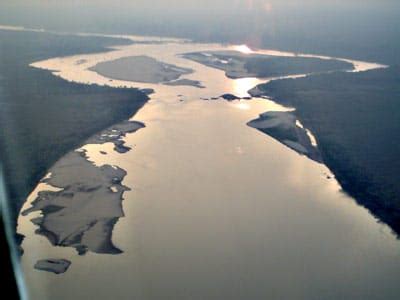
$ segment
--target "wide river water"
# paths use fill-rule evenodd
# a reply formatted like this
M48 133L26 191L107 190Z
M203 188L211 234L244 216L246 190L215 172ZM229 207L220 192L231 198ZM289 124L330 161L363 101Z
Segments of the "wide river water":
M245 124L267 110L288 110L267 99L228 102L223 100L207 101L201 99L232 93L238 96L247 96L247 91L265 79L249 78L233 80L226 77L223 72L182 58L176 54L196 51L238 49L233 46L191 43L186 41L158 40L154 44L143 38L144 43L116 47L112 52L59 58L33 63L34 67L52 70L55 75L71 81L155 89L151 99L132 119L146 123L147 127L125 137L126 144L134 149L124 155L112 151L113 144L85 145L90 160L97 165L112 164L128 171L123 183L132 189L124 194L123 206L125 217L120 218L114 229L112 240L124 252L118 255L88 254L79 257L73 248L53 247L45 237L34 233L36 226L30 221L34 215L20 216L18 232L26 236L22 245L25 251L21 260L28 294L31 299L396 299L400 293L400 243L386 226L377 222L369 213L343 192L326 167L298 154L266 135ZM171 86L110 80L87 69L98 63L122 57L146 54L164 62L193 69L194 73L183 77L203 82L204 89L188 86ZM34 262L44 258L64 258L73 262L66 273L58 275L33 269ZM357 72L379 66L372 64L356 62ZM25 208L29 206L38 191L49 187L41 183L28 199ZM294 55L275 51L263 52L278 55ZM99 154L103 149L108 155Z

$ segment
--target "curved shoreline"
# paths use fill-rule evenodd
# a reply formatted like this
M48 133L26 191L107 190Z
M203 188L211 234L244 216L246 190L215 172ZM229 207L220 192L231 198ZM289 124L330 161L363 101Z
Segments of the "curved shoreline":
M21 261L32 292L39 299L45 292L51 299L61 294L72 299L94 296L103 299L109 299L119 295L141 299L147 292L150 299L185 299L195 294L204 299L253 298L254 294L264 295L273 290L284 299L300 295L305 299L319 298L337 294L386 295L392 290L397 291L399 245L387 226L380 224L364 209L340 191L340 187L327 168L299 155L258 131L246 126L247 122L265 111L290 110L264 98L249 99L247 91L258 83L258 79L230 80L214 69L195 67L202 76L189 76L194 80L207 74L203 84L211 90L186 87L144 86L155 89L151 99L134 117L147 125L147 129L123 138L122 153L127 145L135 148L131 156L114 152L116 145L105 142L102 146L83 146L90 161L97 167L105 164L121 166L126 172L123 185L136 188L124 194L126 200L122 204L126 218L120 218L113 229L111 241L116 248L125 251L120 255L98 255L89 249L85 256L77 256L73 241L68 247L52 247L47 238L33 233L38 227L21 215L20 229L28 234L23 245L27 250ZM60 276L38 271L32 267L45 256L49 258L65 258L72 262L70 269ZM51 187L42 182L28 200L33 200L37 192ZM210 99L219 95L227 101L200 101L202 97ZM303 140L308 129L296 123ZM167 62L182 63L171 55L165 58ZM48 215L56 214L58 207L50 206ZM68 63L78 62L81 57L66 58ZM49 289L40 288L44 279L48 283ZM287 278L291 278L291 289L287 288ZM349 286L347 282L356 282L356 288ZM77 288L81 282L85 282L85 288ZM82 77L82 82L91 82L89 78ZM375 271L382 276L371 277ZM91 62L79 61L81 66ZM113 81L113 85L124 85Z
M112 245L111 240L111 233L116 221L119 217L123 216L122 206L119 213L108 218L101 227L100 232L107 232L107 235L94 235L95 240L85 244L82 239L88 234L93 237L90 233L94 228L98 221L97 219L90 221L85 220L84 225L77 230L76 229L65 235L58 233L54 234L54 231L46 223L46 217L60 213L68 207L52 206L48 204L59 197L70 197L70 195L65 196L62 192L53 192L47 193L43 192L33 203L33 207L25 212L41 210L45 216L41 219L35 219L34 221L40 228L38 232L46 235L54 245L72 247L76 248L79 253L83 254L88 250L99 253L120 253L120 250ZM112 87L124 86L135 87L142 85L140 81L135 82L120 80L111 81L97 72L95 68L100 62L87 59L90 55L76 55L78 56L67 57L63 60L71 59L75 69L87 72L88 80L94 75L89 73L95 70L98 74L98 78L102 80L98 82L95 76L93 81L97 84L101 84ZM308 135L306 128L297 129L293 122L298 140L282 140L280 137L273 134L268 134L279 140L298 153L303 154L318 162L322 161L318 150L314 151L314 147ZM57 63L62 63L56 58L43 61L35 62L30 65L37 68L49 70L54 75L73 82L74 78L68 77L74 74L82 74L69 70L65 74L63 68L53 67L49 68L53 61ZM133 45L115 47L107 55L111 57L107 60L103 54L101 60L105 62L128 57L124 50L135 46ZM353 72L362 71L369 68L385 67L377 64L350 61L354 67ZM271 50L263 50L259 53L270 53L267 55L286 56L297 56L322 58L319 56L301 55L293 53L278 52ZM114 142L115 150L122 153L129 150L123 145L122 134L115 141L107 140L101 142ZM274 78L270 78L269 81L287 78L296 78L308 75L303 75L291 75ZM121 191L119 198L122 202L122 194L126 187L114 183L116 189ZM57 177L57 171L58 165L56 164L51 170ZM69 156L72 153L60 160L75 160ZM85 83L84 76L79 78L78 83ZM101 138L94 142L89 140L88 143L100 143ZM125 175L117 176L120 183ZM195 77L181 79L195 81ZM150 85L144 85L144 88L150 88L154 86ZM69 221L60 227L67 227ZM290 116L297 120L291 113L286 113ZM254 126L254 120L248 124ZM107 132L109 133L115 129L111 128ZM123 56L118 57L119 51ZM323 59L336 59L324 57ZM347 61L342 58L337 60ZM178 44L184 42L178 40ZM265 131L263 127L259 130ZM101 137L103 133L97 134ZM50 185L53 181L49 179ZM108 185L107 189L112 188ZM56 227L61 226L58 223ZM77 164L72 165L81 165L81 163ZM105 173L107 178L108 172ZM74 184L70 185L74 188ZM46 202L49 198L49 203ZM97 189L89 191L96 191Z
M3 28L0 25L1 45L3 56L1 67L3 107L1 111L0 125L4 129L1 134L1 153L9 199L8 205L7 221L18 245L23 237L16 234L17 219L21 208L27 197L46 174L47 170L59 159L94 134L113 124L129 118L148 100L147 91L140 91L136 89L117 89L96 85L78 84L55 77L46 70L41 70L28 66L34 61L51 57L67 57L74 54L111 52L113 45L132 44L131 40L106 37L48 33L47 31ZM25 49L26 43L31 45L30 52Z
M136 87L143 84L145 88L153 87L153 84L145 85L149 83L158 83L158 81L152 81L144 82L111 77L114 80L109 80L105 75L97 69L98 66L106 63L125 59L129 59L136 56L130 56L123 51L135 46L135 44L125 46L117 46L110 48L113 49L105 54L110 57L105 59L104 52L100 61L94 60L94 62L89 59L90 55L77 55L65 58L64 60L68 59L72 59L71 64L78 70L89 72L96 72L98 76L93 78L95 83L113 87L117 87L123 85L125 87ZM354 69L345 71L349 72L360 72L371 69L378 68L385 68L386 66L373 63L362 62L353 60L325 56L305 54L272 50L258 50L251 52L255 55L265 55L281 57L292 57L313 58L325 60L335 60L345 62L353 65ZM272 136L293 150L301 154L305 155L318 162L322 162L318 149L313 146L309 136L310 132L307 128L302 128L294 125L298 140L283 140L277 135L272 134ZM61 65L57 67L60 62L55 58L42 61L30 63L32 67L49 70L54 75L69 81L73 81L85 84L80 73L78 80L74 79L73 74L78 74L78 71L64 73ZM266 79L262 79L259 81L272 81L290 78L306 77L309 74L288 74L290 75ZM249 89L249 93L252 97L256 97L260 95L255 85ZM185 43L185 40L164 38L164 42L169 43ZM259 121L253 120L247 124L269 134L265 128L260 128L255 124ZM130 150L123 147L123 141L119 141L119 145L115 144L116 149L119 149L121 153ZM142 37L144 43L155 43L152 37ZM127 36L126 34L125 38L135 42L136 36ZM177 80L185 80L192 82L196 82L196 80L185 78ZM226 48L234 50L238 47L233 45ZM292 113L287 112L287 116L295 118ZM192 74L194 72L186 72L180 75ZM54 60L56 67L50 67ZM160 63L170 66L166 61ZM236 99L245 99L248 97L239 97ZM217 48L224 49L226 47L217 46ZM89 79L92 74L87 73ZM216 99L214 97L204 99ZM182 57L187 58L184 53ZM116 38L122 36L112 36ZM176 79L176 76L171 79ZM89 36L93 34L86 34Z
M399 68L394 66L379 70L370 70L361 74L347 73L340 76L336 75L317 75L295 81L287 80L263 84L257 87L256 95L264 95L283 105L289 105L297 108L297 115L299 119L312 129L318 141L322 156L326 164L332 171L345 192L354 198L358 204L368 209L373 216L390 227L396 236L400 238L400 203L398 183L397 144L393 142L399 134L397 99L399 92ZM323 105L327 101L331 105Z
M27 216L35 212L40 212L40 216L36 216L30 221L39 227L34 233L45 236L53 246L71 247L76 249L79 255L83 255L88 251L105 254L119 254L124 251L115 246L112 241L112 231L119 218L124 216L122 204L124 192L131 189L122 184L126 171L116 166L106 165L97 166L89 160L84 149L78 149L62 157L49 171L49 175L42 179L41 183L46 184L46 187L37 192L37 196L29 203L25 203L21 216ZM145 127L142 122L126 121L110 127L88 139L84 144L89 145L109 143L114 144L114 152L124 153L132 149L123 145L122 137ZM44 268L45 271L51 271L51 268Z

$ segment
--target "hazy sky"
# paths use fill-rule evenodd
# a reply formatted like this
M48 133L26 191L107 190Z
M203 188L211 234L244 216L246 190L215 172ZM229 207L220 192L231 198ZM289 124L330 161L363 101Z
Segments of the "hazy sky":
M56 17L60 23L71 17L95 17L99 23L102 17L107 18L114 17L116 23L116 18L121 17L143 18L156 15L166 19L170 17L178 17L182 18L190 16L206 17L211 16L229 16L253 14L287 18L293 15L312 15L316 17L323 15L330 15L334 13L342 13L351 12L358 15L369 14L383 14L395 11L400 5L400 1L396 0L68 0L0 0L0 7L0 23L4 20L9 20L13 18L22 20L34 18L38 15L43 21ZM158 20L150 20L156 22Z
M176 11L190 11L194 13L204 11L213 11L252 10L250 9L265 10L286 7L301 8L302 6L318 8L347 7L358 6L360 10L365 9L367 5L382 6L400 2L396 0L112 0L71 0L67 1L59 0L2 0L0 5L10 5L22 7L34 6L38 6L44 9L52 7L65 7L84 8L90 7L94 9L106 8L111 9L130 9L142 11L144 10L151 11L159 10Z
M400 39L400 0L191 0L16 0L0 0L0 24L15 25L69 31L75 31L142 34L147 35L167 35L211 41L245 42L259 46L273 46L303 50L314 49L319 52L331 52L332 46L345 52L353 51L369 53L368 48L374 46L372 54L377 55L382 51L391 52L384 56L396 57L397 45L392 44Z

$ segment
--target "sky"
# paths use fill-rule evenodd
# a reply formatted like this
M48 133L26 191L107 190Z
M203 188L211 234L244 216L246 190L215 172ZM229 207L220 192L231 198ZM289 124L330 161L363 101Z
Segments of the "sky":
M39 7L44 10L56 7L60 8L91 9L96 10L105 9L118 11L119 10L135 10L141 13L146 12L158 11L171 12L182 12L201 13L206 11L227 12L249 10L263 10L270 11L274 9L301 9L305 8L310 9L330 9L334 7L343 9L355 7L361 10L371 7L375 8L394 5L400 1L394 0L150 0L72 0L67 1L61 0L3 0L1 5L13 6L21 8L28 8Z
M387 52L384 56L394 56L399 47L395 41L400 39L400 1L396 0L189 0L33 0L0 0L0 24L68 31L156 35L182 37L203 41L213 41L247 43L257 47L278 47L284 50L314 51L320 53L347 54L351 51L369 53L377 56L380 52ZM369 50L373 45L374 49Z

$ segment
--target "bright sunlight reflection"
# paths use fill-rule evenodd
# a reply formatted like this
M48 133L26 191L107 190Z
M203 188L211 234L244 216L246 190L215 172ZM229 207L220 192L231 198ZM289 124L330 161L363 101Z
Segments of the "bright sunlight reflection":
M250 49L247 45L243 44L244 45L235 46L234 48L235 50L245 54L250 54L254 52L254 51Z
M245 97L249 96L248 91L256 86L262 82L259 79L255 78L239 78L241 79L236 79L232 81L233 87L232 85L232 90L233 94L239 97Z
M235 101L233 104L235 108L242 110L248 110L250 109L250 105L243 100L238 100L240 101Z

